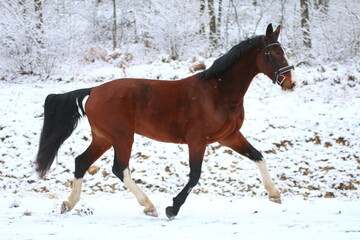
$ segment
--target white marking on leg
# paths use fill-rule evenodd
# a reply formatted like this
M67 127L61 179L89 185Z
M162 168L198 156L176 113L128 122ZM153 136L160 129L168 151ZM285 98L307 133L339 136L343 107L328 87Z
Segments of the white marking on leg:
M68 212L72 210L76 204L80 199L81 191L82 186L83 178L78 178L80 179L75 178L73 181L72 188L72 190L69 197L68 196L68 201L64 201L61 207L61 213Z
M268 170L267 165L265 159L260 160L262 161L256 162L256 164L260 171L260 172L265 189L269 192L269 196L270 200L281 202L280 198L280 194L273 181Z
M158 216L156 209L152 203L146 195L136 184L133 180L130 175L129 169L127 168L126 168L123 173L124 177L123 181L126 187L134 194L138 201L140 205L145 207L144 212L147 216L148 215L156 217Z

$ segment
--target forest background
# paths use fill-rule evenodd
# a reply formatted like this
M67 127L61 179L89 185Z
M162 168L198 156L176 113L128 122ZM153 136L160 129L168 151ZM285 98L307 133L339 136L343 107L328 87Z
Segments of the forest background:
M292 62L297 66L303 65L321 67L325 65L334 67L338 64L347 65L358 65L360 44L360 18L358 12L360 1L356 0L337 1L333 0L192 0L175 1L147 0L142 1L124 0L8 0L0 2L0 79L13 79L23 75L34 75L52 79L82 77L81 72L90 68L113 67L126 71L126 68L138 64L147 64L156 61L170 62L175 60L186 61L190 59L216 58L241 41L254 35L264 34L267 24L282 25L283 31L280 38Z

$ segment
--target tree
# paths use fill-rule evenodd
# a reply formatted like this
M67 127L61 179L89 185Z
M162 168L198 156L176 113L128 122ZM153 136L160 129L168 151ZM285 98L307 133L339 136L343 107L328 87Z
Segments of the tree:
M209 20L210 40L211 44L215 47L217 44L217 33L216 18L214 4L214 0L208 0L208 6L209 14L210 22Z
M37 29L38 33L38 34L36 42L43 48L43 39L42 41L43 36L42 35L44 34L43 27L43 18L42 5L42 1L40 0L34 0L35 8L35 12L37 16L36 24L35 28Z
M205 9L205 0L200 0L200 16L203 16ZM205 26L204 22L201 22L200 34L204 34L205 32Z
M214 0L208 0L209 23L209 29L210 35L209 33L210 42L213 47L217 47L218 43L218 39L220 36L221 29L222 13L222 0L218 0L217 10L217 12L215 8L215 4ZM201 7L200 12L202 11L203 7L201 4ZM201 1L202 4L204 0Z
M308 48L311 48L312 45L311 40L310 34L309 17L309 0L300 0L301 12L301 26L303 34L303 41L304 45Z
M314 5L316 9L320 9L321 12L326 13L327 13L329 6L329 0L314 0Z
M217 20L217 34L219 38L221 34L221 30L222 14L222 0L219 0Z
M116 6L116 0L113 0L113 26L112 31L113 45L113 49L114 51L117 47L117 23Z
M181 1L173 1L154 0L150 1L145 1L142 5L142 10L137 15L137 20L142 38L140 41L147 43L147 47L158 51L162 54L168 54L173 59L178 59L181 57L189 57L189 56L204 50L207 46L202 34L198 34L201 32L201 25L198 23L201 22L201 16L199 15L200 1L187 0Z

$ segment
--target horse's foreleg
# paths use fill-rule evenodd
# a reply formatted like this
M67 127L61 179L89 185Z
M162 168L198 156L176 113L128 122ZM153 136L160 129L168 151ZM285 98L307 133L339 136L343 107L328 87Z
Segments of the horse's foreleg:
M269 192L269 199L274 202L281 203L281 199L280 194L273 181L268 170L266 162L261 153L252 146L245 138L240 132L236 132L220 141L221 144L230 148L244 156L248 157L250 159L255 162L259 169L265 189Z
M265 189L269 192L269 197L270 201L281 204L282 203L281 200L280 194L273 181L268 170L266 162L264 158L263 158L259 161L255 161L255 162L259 169Z
M200 178L201 172L201 168L206 145L198 144L195 146L189 145L189 157L190 169L189 180L187 184L182 190L173 200L173 206L170 206L166 208L166 214L169 219L172 220L176 217L179 211L181 206L183 205L192 189L198 182Z

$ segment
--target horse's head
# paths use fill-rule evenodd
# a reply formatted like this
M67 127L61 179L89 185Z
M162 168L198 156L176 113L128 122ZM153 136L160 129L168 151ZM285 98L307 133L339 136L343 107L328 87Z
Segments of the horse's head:
M257 65L259 72L263 73L273 80L273 83L279 84L283 90L293 90L296 85L296 76L294 70L294 66L289 65L288 59L282 46L278 41L278 37L280 33L280 26L278 26L274 32L273 29L272 24L269 24L266 31L266 35L260 40L261 50L258 55L257 60Z

